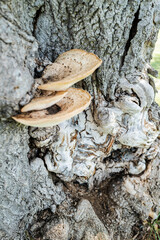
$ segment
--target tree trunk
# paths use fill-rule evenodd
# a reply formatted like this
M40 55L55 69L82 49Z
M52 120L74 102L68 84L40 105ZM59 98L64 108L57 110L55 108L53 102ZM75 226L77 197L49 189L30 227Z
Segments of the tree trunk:
M155 218L158 214L160 206L160 181L159 158L160 109L154 101L155 89L154 81L148 73L155 77L156 73L150 66L150 62L160 24L160 0L116 0L112 1L96 0L65 1L55 0L23 1L11 0L1 0L0 39L1 60L0 69L1 76L0 107L1 124L0 129L0 141L1 145L0 156L1 165L0 186L1 211L0 218L0 239L6 240L33 239L91 240L100 239L128 240L133 239L146 239L144 222L150 217ZM34 78L39 78L45 66L56 59L58 55L73 48L83 49L94 53L103 60L102 66L91 76L80 82L75 86L88 90L92 97L92 102L89 108L70 120L51 128L37 128L21 126L9 118L19 112L21 106L25 105L34 95Z

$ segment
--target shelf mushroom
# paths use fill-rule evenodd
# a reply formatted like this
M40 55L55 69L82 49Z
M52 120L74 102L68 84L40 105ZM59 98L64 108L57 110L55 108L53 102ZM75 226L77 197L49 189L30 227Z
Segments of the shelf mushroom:
M48 82L39 86L38 88L43 90L58 91L65 90L77 82L87 77L93 73L101 64L102 60L95 55L96 54L86 52L86 51L79 49L73 49L71 50L66 52L62 54L57 58L53 64L47 66L42 77L43 80Z
M61 91L57 92L50 92L50 95L43 93L44 94L40 97L39 97L32 99L32 101L26 105L21 109L21 112L26 112L36 110L40 110L45 109L55 104L63 98L67 93L67 91ZM48 92L47 90L46 92Z
M73 88L69 88L69 87L93 73L101 64L102 60L98 58L95 54L86 52L86 51L79 49L73 49L60 55L53 64L47 66L45 70L41 79L44 83L47 82L46 84L43 84L38 87L41 91L42 95L38 92L39 96L35 98L28 104L24 106L21 110L22 114L17 115L12 118L18 122L29 126L42 127L50 127L58 124L78 114L88 107L91 101L91 96L87 91L80 89Z
M67 91L67 95L62 98L58 103L47 109L38 111L34 111L17 115L13 117L12 118L18 122L29 126L40 127L50 127L58 124L64 121L69 119L83 111L84 109L88 107L91 101L91 97L89 93L87 91L80 89L73 88L69 88ZM59 111L58 112L54 109L57 104Z

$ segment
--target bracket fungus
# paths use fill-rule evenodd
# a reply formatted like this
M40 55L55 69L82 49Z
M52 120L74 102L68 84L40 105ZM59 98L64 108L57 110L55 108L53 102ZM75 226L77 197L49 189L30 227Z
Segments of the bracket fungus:
M21 112L26 112L36 110L41 110L49 107L61 100L67 93L67 91L61 91L57 92L52 92L50 95L46 96L45 97L45 93L40 97L39 97L32 99L32 101L26 105L21 109ZM46 92L48 92L47 90Z
M86 52L86 51L79 49L73 49L60 55L53 64L47 66L42 77L43 82L52 80L53 81L39 86L38 88L44 90L39 97L32 99L32 101L21 109L22 114L17 115L12 117L16 121L29 126L40 127L50 127L58 124L64 121L69 119L78 114L88 107L91 101L91 96L87 91L80 89L72 88L68 88L73 84L83 79L93 73L101 64L102 60L98 58L95 54Z
M57 58L53 64L47 66L42 77L43 80L49 80L49 82L45 84L39 86L38 88L44 90L49 90L56 91L65 90L77 82L87 77L93 73L101 64L102 60L98 58L95 54L86 52L86 51L79 49L73 49L71 50L66 52L62 54Z
M83 110L89 106L91 100L91 96L90 95L87 91L80 89L73 88L69 88L67 91L67 95L60 100L57 104L58 108L59 107L60 111L55 111L54 104L51 108L43 110L20 114L12 118L16 121L29 126L42 127L50 127L58 124L64 121L69 119L83 111Z

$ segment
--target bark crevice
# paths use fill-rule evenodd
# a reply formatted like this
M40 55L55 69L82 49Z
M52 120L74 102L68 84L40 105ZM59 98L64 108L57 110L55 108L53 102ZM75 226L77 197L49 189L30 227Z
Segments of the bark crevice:
M123 56L121 57L120 72L123 66L125 61L125 57L127 56L129 49L130 48L132 39L134 38L137 32L138 24L140 21L139 16L140 8L140 4L139 7L135 14L134 13L134 18L132 24L129 34L129 37L126 43L124 50Z
M42 13L42 8L43 10L44 5L40 6L40 7L36 12L35 17L33 19L33 29L32 34L36 39L36 35L37 23L39 18Z

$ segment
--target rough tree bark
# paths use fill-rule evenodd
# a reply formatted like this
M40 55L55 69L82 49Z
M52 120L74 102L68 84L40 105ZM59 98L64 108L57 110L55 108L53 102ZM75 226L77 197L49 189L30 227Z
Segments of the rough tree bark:
M153 80L148 74L156 75L155 71L149 66L160 23L160 0L70 0L20 0L0 0L0 49L1 53L0 76L0 114L1 118L0 131L0 160L1 164L0 187L1 212L0 217L0 239L6 240L33 239L91 240L96 239L143 239L145 230L144 222L149 216L155 218L159 212L160 202L159 138L160 110L154 102L155 89ZM18 112L34 95L34 78L40 77L45 66L56 59L59 54L73 48L80 48L96 54L104 61L102 65L92 76L75 85L88 90L92 96L91 106L85 111L72 119L52 128L32 128L20 125L9 118Z

